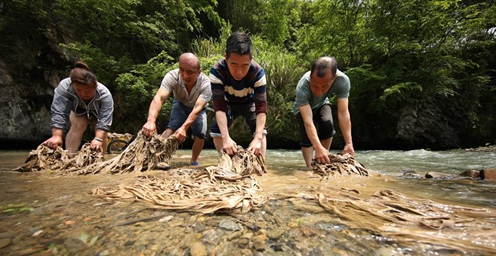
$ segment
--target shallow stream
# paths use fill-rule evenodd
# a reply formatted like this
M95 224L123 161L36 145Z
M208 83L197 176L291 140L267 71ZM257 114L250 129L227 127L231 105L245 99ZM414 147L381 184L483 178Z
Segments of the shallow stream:
M271 200L259 209L242 216L221 213L203 215L153 209L139 202L110 201L90 195L91 190L99 186L116 187L137 177L133 174L54 177L48 173L16 173L9 170L23 164L29 151L0 151L0 158L0 223L0 255L29 255L46 251L80 255L293 255L478 255L496 254L496 182L464 178L448 179L409 178L402 175L405 171L413 171L422 176L428 172L438 172L455 176L467 170L496 169L496 152L449 151L437 152L423 150L401 151L357 151L355 159L375 174L368 177L337 177L324 181L314 172L305 168L300 150L268 150L267 155L267 175L255 178ZM383 204L393 205L376 199L380 191L392 191L407 204L426 216L432 214L436 222L431 226L416 225L412 217L391 212L391 208L381 215L373 216L366 213ZM172 159L172 168L188 167L190 150L178 150ZM217 165L218 155L213 149L203 151L199 161L202 166ZM314 197L320 193L334 203L335 210L321 208ZM443 217L435 216L434 208L444 210ZM135 222L122 224L124 219L143 219ZM225 222L230 220L238 225L226 227Z

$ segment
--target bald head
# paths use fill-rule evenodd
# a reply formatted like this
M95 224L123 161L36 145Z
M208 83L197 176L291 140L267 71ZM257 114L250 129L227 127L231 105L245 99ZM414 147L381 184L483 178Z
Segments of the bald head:
M311 76L315 71L318 78L319 77L324 77L330 70L333 77L336 73L338 64L335 58L333 57L324 56L317 59L312 66L311 71Z
M192 53L188 52L180 55L179 60L179 73L185 85L189 88L193 87L197 82L198 77L201 73L200 63L199 59Z
M190 52L186 52L186 53L181 54L179 58L179 65L182 66L182 65L191 67L199 70L200 68L200 62L197 56Z

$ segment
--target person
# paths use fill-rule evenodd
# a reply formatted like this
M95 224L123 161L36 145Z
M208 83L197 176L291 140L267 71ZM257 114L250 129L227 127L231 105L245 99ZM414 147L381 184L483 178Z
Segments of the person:
M350 81L347 75L337 69L338 64L335 57L319 57L313 64L310 71L306 72L299 81L296 88L296 97L294 103L294 113L299 123L301 140L300 144L302 153L307 167L311 167L311 160L315 149L315 158L318 163L330 163L329 152L333 137L335 133L331 108L329 98L333 94L337 94L337 113L340 127L345 143L344 148L340 154L350 153L353 157L355 153L353 146L352 139L350 114L348 108L348 100L350 88Z
M267 109L266 78L264 70L259 64L252 59L253 49L253 45L250 37L242 32L234 32L227 38L225 56L211 67L209 75L212 89L213 107L215 112L215 116L210 129L210 133L214 141L214 145L218 152L222 150L228 154L232 155L237 153L237 144L231 137L229 133L229 127L238 116L243 116L247 124L253 135L253 139L250 143L247 149L256 155L261 154L265 159L266 145L266 137L267 131L265 127Z
M179 68L168 72L163 79L160 86L149 107L147 122L143 125L142 130L145 136L151 137L157 131L156 124L157 117L162 106L172 93L174 98L170 118L166 130L162 133L162 137L167 138L174 133L181 144L186 140L187 132L191 127L191 133L194 137L194 141L192 146L191 165L198 166L198 158L204 146L206 135L207 126L206 109L212 95L208 76L201 72L200 63L199 59L192 53L187 52L180 55L179 60ZM168 163L158 163L158 168L167 168Z
M55 89L51 109L52 115L50 124L53 136L42 143L53 149L63 145L63 134L64 130L70 123L70 128L66 135L65 142L65 147L69 154L73 154L77 152L80 146L83 135L90 123L94 124L95 135L91 142L90 149L99 152L105 155L107 142L107 134L110 130L113 119L114 102L111 93L107 87L97 81L96 76L91 72L89 66L79 60L71 71L69 77L62 80Z

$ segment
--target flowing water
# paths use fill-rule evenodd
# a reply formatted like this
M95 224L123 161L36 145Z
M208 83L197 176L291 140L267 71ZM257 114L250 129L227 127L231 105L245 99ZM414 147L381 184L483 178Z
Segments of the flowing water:
M264 192L273 200L267 206L281 219L279 225L284 226L286 239L298 241L294 246L271 244L272 250L266 250L264 255L361 255L365 254L380 255L457 255L461 254L478 255L496 254L496 181L477 180L465 178L441 179L409 178L402 175L406 171L414 171L422 177L430 171L455 176L467 170L496 169L496 152L450 151L439 152L423 150L399 151L357 151L354 158L374 174L368 177L335 177L324 181L317 173L306 169L299 150L268 150L266 158L268 174L256 178ZM18 204L35 199L36 205L45 205L54 198L68 197L69 189L82 193L101 185L118 186L123 180L115 176L97 177L67 177L57 178L41 176L35 173L12 174L9 170L22 164L28 155L29 151L0 151L0 158L0 209L7 209L9 204ZM391 215L390 210L377 218L364 214L364 210L393 204L389 202L378 201L375 196L381 191L394 191L405 201L394 203L398 209L412 212L412 207L426 215L435 214L432 209L443 209L448 216L440 217L443 227L415 225L415 221L407 216ZM190 150L178 150L172 159L172 167L188 166ZM325 194L328 200L337 203L334 211L322 211L313 198L317 194ZM203 151L199 160L202 166L217 165L218 155L214 150L208 149ZM2 233L9 234L8 228L0 223L0 254L10 247L2 248ZM86 212L87 205L81 203L71 206L73 212ZM293 227L298 227L298 234L292 233ZM278 254L273 251L286 251ZM285 201L281 198L292 198Z

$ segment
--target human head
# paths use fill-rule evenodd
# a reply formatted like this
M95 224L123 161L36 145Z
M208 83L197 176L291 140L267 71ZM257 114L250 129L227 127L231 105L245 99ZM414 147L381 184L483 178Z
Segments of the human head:
M311 76L315 71L317 76L318 77L322 78L323 77L330 71L332 76L335 76L337 69L338 64L335 58L333 57L329 57L325 56L317 59L313 64L311 70Z
M249 36L241 32L235 32L228 37L226 44L226 50L225 57L228 67L230 73L233 78L238 81L242 80L248 72L251 65L251 62L253 50L253 45L251 40Z
M94 96L96 92L97 86L97 80L95 75L91 72L89 66L83 62L79 61L75 63L75 67L71 70L70 74L70 78L74 89L76 93L84 100L91 100Z
M228 37L226 44L226 58L229 58L231 53L235 53L239 55L244 55L248 54L251 60L253 51L253 45L250 37L244 33L238 31L233 33Z
M310 85L314 88L320 90L326 90L331 86L333 82L336 77L337 69L337 62L334 57L330 57L324 56L326 57L321 57L316 60L313 64L311 69L310 78Z
M200 63L199 59L192 53L188 52L180 55L179 60L179 73L183 81L186 86L194 86L196 83L199 76L201 72Z

